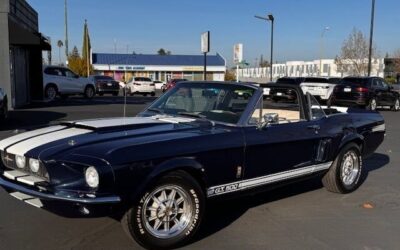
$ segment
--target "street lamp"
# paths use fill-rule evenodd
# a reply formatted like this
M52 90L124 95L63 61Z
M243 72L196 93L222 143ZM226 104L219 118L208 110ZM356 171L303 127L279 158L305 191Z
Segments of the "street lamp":
M330 30L330 26L329 28L328 26L324 28L321 34L320 43L320 63L319 72L319 76L321 76L322 70L322 58L324 55L324 48L323 39L326 32Z
M272 82L273 78L273 71L272 73L273 65L273 43L274 25L274 16L272 14L268 14L267 17L257 16L257 15L254 17L263 20L270 21L271 23L271 45L270 62L270 79Z
M371 17L370 34L369 54L368 67L368 76L372 75L371 74L371 72L372 64L371 66L372 56L372 47L373 39L374 21L375 4L375 0L372 0Z

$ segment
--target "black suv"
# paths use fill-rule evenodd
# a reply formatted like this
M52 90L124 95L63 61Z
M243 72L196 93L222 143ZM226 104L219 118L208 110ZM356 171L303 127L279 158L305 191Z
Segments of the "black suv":
M344 77L335 88L332 95L331 104L334 105L354 105L361 106L365 107L370 110L375 110L379 106L390 106L393 111L398 111L400 108L400 104L399 93L393 91L393 87L387 84L382 78L378 77Z

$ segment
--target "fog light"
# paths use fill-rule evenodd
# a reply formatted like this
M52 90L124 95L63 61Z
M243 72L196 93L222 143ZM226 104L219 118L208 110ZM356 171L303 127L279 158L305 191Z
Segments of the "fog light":
M29 165L30 169L33 173L38 173L40 169L40 164L39 160L34 159L30 159L29 161Z
M88 187L97 188L99 184L99 176L97 171L94 167L90 167L86 169L85 175L86 183L90 186Z
M21 169L25 168L26 164L26 158L24 156L16 155L15 158L16 159L16 163L17 167Z

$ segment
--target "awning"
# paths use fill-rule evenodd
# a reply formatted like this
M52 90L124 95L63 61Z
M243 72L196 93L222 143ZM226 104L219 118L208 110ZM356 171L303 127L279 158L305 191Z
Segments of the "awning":
M37 46L42 50L51 50L51 45L49 41L46 37L42 36L42 34L37 32L33 32L26 29L11 19L9 17L9 40L11 45L22 46Z

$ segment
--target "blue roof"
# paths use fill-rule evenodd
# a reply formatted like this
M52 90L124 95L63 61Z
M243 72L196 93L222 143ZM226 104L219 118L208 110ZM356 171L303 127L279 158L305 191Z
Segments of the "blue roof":
M202 66L204 63L204 55L155 55L133 54L119 54L97 53L92 53L93 64L110 65L145 65L168 66ZM225 66L225 60L222 56L217 53L216 55L207 55L207 66Z

